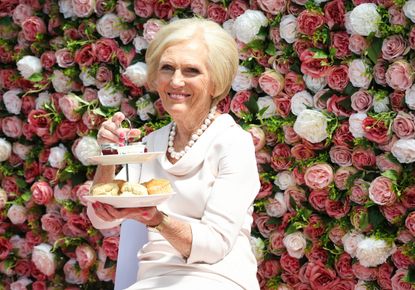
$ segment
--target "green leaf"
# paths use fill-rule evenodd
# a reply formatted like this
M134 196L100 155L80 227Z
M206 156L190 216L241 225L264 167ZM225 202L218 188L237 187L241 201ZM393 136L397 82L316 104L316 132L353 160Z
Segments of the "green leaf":
M245 46L254 50L261 50L261 51L265 49L265 44L264 40L260 39L254 39Z
M381 48L383 43L383 39L378 38L374 37L368 49L367 50L367 55L374 65L376 63L379 56L381 52Z
M353 95L357 90L358 92L358 88L355 87L349 82L345 89L344 88L343 93L349 96Z
M369 222L369 223L373 225L374 228L378 228L380 225L386 221L384 217L380 211L379 210L377 206L373 206L368 208Z
M36 74L32 74L29 78L29 81L34 82L39 82L43 80L43 75L40 73L34 73Z
M328 58L328 54L322 50L314 48L312 48L308 49L315 53L314 54L312 58L319 59L323 59Z
M265 53L269 55L274 56L276 55L276 50L275 46L273 42L269 42L267 48L265 49Z
M415 265L411 264L413 265L410 265L408 269L408 273L406 278L405 280L410 283L415 283Z
M381 175L390 179L395 182L397 182L398 178L398 173L394 170L391 169L387 170L381 174Z
M250 113L254 115L258 113L259 110L256 98L252 93L248 101L244 102L244 104L248 109Z

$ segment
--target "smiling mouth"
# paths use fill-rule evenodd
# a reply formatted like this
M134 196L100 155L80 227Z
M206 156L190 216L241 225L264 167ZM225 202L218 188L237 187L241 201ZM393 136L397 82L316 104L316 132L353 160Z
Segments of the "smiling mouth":
M176 100L182 100L187 98L190 97L190 94L184 94L172 93L168 93L168 95L171 99Z

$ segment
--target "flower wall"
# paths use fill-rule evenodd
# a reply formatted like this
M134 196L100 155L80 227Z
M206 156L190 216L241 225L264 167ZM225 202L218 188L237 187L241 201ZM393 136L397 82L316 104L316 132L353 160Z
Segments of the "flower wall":
M415 289L415 115L415 88L413 84L415 72L415 0L335 0L331 1L311 0L215 0L118 0L0 0L0 162L0 289L113 289L120 228L97 231L86 217L84 195L88 194L95 168L87 159L100 151L95 137L101 122L120 109L144 135L170 122L157 96L147 91L145 85L146 66L143 62L146 47L160 27L175 19L195 16L207 18L219 23L239 42L240 66L230 94L219 106L223 112L230 112L241 125L253 135L262 187L255 201L252 246L258 261L258 279L262 289Z

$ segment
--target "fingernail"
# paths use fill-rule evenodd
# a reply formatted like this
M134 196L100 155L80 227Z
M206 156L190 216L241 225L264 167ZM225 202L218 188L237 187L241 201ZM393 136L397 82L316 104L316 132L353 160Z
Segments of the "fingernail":
M143 212L142 214L145 218L146 216L147 218L148 214L147 212Z
M120 132L119 135L119 137L124 139L125 137L125 133L124 132Z

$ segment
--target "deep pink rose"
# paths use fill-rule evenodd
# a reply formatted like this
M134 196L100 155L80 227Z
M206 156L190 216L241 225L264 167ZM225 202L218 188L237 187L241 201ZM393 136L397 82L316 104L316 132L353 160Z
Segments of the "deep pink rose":
M316 214L312 214L308 219L308 223L306 227L303 230L305 236L310 239L314 241L319 239L325 232L325 224L321 217L320 216Z
M374 202L379 205L391 205L395 202L397 198L396 194L393 189L393 184L392 180L388 178L383 176L379 176L372 181L369 188L369 198Z
M191 1L192 0L170 0L171 5L175 8L182 9L186 8L190 5Z
M389 17L389 22L393 25L406 25L408 21L401 7L396 6L398 5L394 5L390 7L389 7L388 11Z
M141 17L142 18L149 18L153 13L153 5L150 3L146 3L145 1L139 0L135 0L134 3L134 10L137 16Z
M316 210L320 212L324 212L325 210L325 203L328 198L328 191L327 189L323 189L321 190L312 190L309 195L308 200L311 206Z
M262 11L270 13L272 15L276 15L285 11L286 5L287 4L285 0L258 0L257 3L259 7L260 7ZM250 8L253 9L255 8Z
M345 252L338 256L335 263L335 268L340 278L345 279L352 279L354 278L354 274L352 270L352 257L347 253Z
M68 228L72 234L72 236L87 237L88 235L88 230L90 229L91 225L89 219L83 214L79 214L81 215L71 215L69 218L68 223L67 221Z
M349 45L348 47L350 51L354 53L359 55L363 53L368 47L368 43L365 37L358 34L352 34L349 38Z
M290 114L291 110L291 96L290 96L287 94L282 93L273 98L276 108L276 112L279 116L283 117L287 117Z
M45 205L52 201L53 197L53 190L49 184L47 182L43 181L37 181L31 186L32 198L33 201L37 204L41 205Z
M352 162L353 166L360 170L368 169L369 168L373 167L376 163L376 156L374 152L371 148L360 147L356 147L353 149L352 158Z
M33 42L35 41L37 36L46 33L46 26L44 22L40 17L36 16L30 16L23 21L21 26L22 26L23 35L27 41Z
M280 255L284 252L286 251L284 244L283 246L284 231L282 230L275 230L270 233L269 238L268 250L275 255ZM282 264L281 260L280 261Z
M386 72L388 64L387 61L386 61L382 59L378 59L377 63L374 65L373 70L373 74L375 82L380 85L385 86L386 84Z
M406 188L405 189L401 197L401 200L403 204L406 208L415 208L415 185L412 185Z
M192 1L191 2L191 9L193 13L202 17L206 17L207 16L207 12L208 0L194 0Z
M74 284L84 284L88 281L89 273L89 269L86 269L80 270L77 264L75 259L72 258L67 261L63 267L63 271L65 276L65 280L67 283Z
M27 18L33 15L34 13L34 12L31 6L21 3L23 4L20 4L14 9L12 17L14 23L20 26L26 18Z
M299 144L295 144L291 149L291 155L297 160L306 160L311 158L315 156L315 152L303 144L301 143L297 143Z
M415 211L412 211L407 217L405 221L405 225L406 227L414 237L415 235Z
M113 80L113 75L112 70L110 70L107 66L103 65L100 65L97 70L95 78L96 80L96 87L100 89L101 88L105 87L107 84Z
M57 50L55 53L56 61L59 66L63 68L67 68L74 65L74 57L72 53L69 49L65 48L64 48Z
M165 19L167 20L172 18L173 14L173 8L169 1L162 2L156 1L154 7L154 12L155 16L159 19Z
M336 164L340 166L351 166L352 164L351 157L352 159L352 153L350 149L348 147L344 146L338 146L336 145L331 147L329 152L331 161Z
M402 111L406 111L405 98L405 91L398 91L394 90L389 96L390 104L392 108L393 111L397 112Z
M332 32L331 35L331 48L335 48L336 49L335 56L337 58L344 58L351 55L351 52L349 48L349 36L347 32L345 31L341 31L339 32Z
M341 145L346 146L350 148L353 143L354 138L350 131L349 130L349 123L347 121L340 123L340 125L336 130L333 135L333 143L337 145Z
M281 267L284 271L292 274L296 274L299 272L300 266L300 261L297 259L289 255L288 252L286 252L282 254L280 260Z
M28 260L24 259L18 259L14 268L15 272L19 275L22 276L30 276L30 272L32 267L32 262Z
M359 112L366 112L370 109L371 109L373 102L373 97L370 93L370 92L364 89L361 89L357 91L351 96L351 106L354 111Z
M76 132L76 122L72 122L68 120L64 120L57 126L56 133L56 134L60 141L61 140L63 141L72 140L77 137Z
M92 65L96 60L97 55L95 50L95 46L92 44L87 44L80 49L75 52L75 61L78 65L82 67L87 66L87 67Z
M314 262L319 263L326 264L328 260L328 251L327 251L321 247L315 240L310 250L305 252L305 256L306 256L309 262Z
M19 118L16 116L9 116L2 119L1 125L3 133L8 137L13 138L17 138L21 137L23 133L22 129L23 125L23 121Z
M270 220L270 216L269 216L264 213L258 214L254 213L253 215L254 223L258 229L261 235L266 238L270 238L269 237L272 231L276 229L276 225L267 222Z
M281 272L281 267L279 261L274 259L269 259L271 260L266 260L261 263L258 268L258 271L262 273L262 276L268 279L273 277L277 275Z
M308 278L308 281L313 289L328 289L330 288L325 288L333 284L338 279L334 270L330 269L326 267L321 263L315 262L309 262L306 267L304 274L304 276Z
M284 192L284 200L286 204L289 211L291 212L295 212L297 210L293 207L302 208L304 203L308 200L307 199L305 192L301 187L293 186L289 186ZM294 201L294 206L293 204Z
M392 89L403 91L409 89L412 85L414 78L413 70L411 65L407 61L403 60L398 60L391 64L388 68L385 75L386 82Z
M413 26L410 31L408 35L408 39L410 47L412 48L410 49L415 49L415 26Z
M339 95L333 94L327 101L327 108L328 112L334 113L336 116L343 117L348 117L352 114L352 110L349 109L347 105L343 104L346 102L347 103L350 98L349 96L345 95Z
M380 171L384 172L388 170L395 170L399 175L402 171L402 165L398 163L391 160L391 153L384 153L377 156L376 157L376 165L379 169Z
M301 75L295 73L295 72L289 71L285 76L285 82L284 91L291 97L295 94L305 89L305 83Z
M336 171L334 175L334 182L337 188L341 190L346 190L347 188L347 180L358 171L354 167L344 166L342 167L339 167Z
M112 61L115 56L118 46L117 42L113 39L105 38L101 38L96 41L94 45L95 47L94 51L96 55L97 60L101 62L105 62L107 63L111 61Z
M413 289L413 284L408 282L405 282L408 274L408 270L404 269L398 269L395 273L391 279L391 283L392 287L393 290L409 290Z
M120 39L123 44L126 45L133 41L134 39L137 35L137 30L134 28L129 28L131 29L127 29L120 31ZM134 51L136 50L131 49Z
M272 152L271 163L272 168L277 171L286 170L290 167L293 161L293 159L291 155L290 148L288 145L282 143L275 146Z
M391 279L392 273L394 270L393 266L388 263L384 263L378 267L378 273L377 282L382 289L388 290L392 290Z
M303 39L296 39L293 45L293 47L298 56L299 56L306 50L315 46L313 44L311 41Z
M12 244L10 243L9 239L8 239L4 237L0 237L0 260L5 260L9 255L13 248Z
M402 36L400 35L395 35L397 34L389 36L383 40L383 42L381 50L383 59L390 61L395 59L402 55L406 52L407 48L407 46L406 42Z
M42 216L41 219L42 229L47 232L53 235L58 235L62 230L63 223L64 223L59 213L54 212L50 212Z
M394 264L399 270L401 268L408 269L410 265L414 265L415 263L415 258L409 255L409 252L408 254L404 254L408 252L408 249L405 249L405 245L397 248L395 252L393 253L391 257Z
M388 128L383 120L377 120L374 118L369 116L363 120L362 125L363 130L366 138L371 141L379 144L383 144L387 143L390 139L391 137L389 133L388 132Z
M251 95L251 92L247 90L243 90L245 91L240 91L235 94L231 100L230 109L233 113L239 117L243 117L243 113L248 113L248 108L243 104L248 101Z
M35 109L35 97L31 95L27 95L23 96L21 100L22 100L22 105L21 109L22 113L26 115L27 116L30 112L31 111Z
M301 65L301 72L314 78L320 78L326 76L328 71L328 66L323 64L328 62L329 61L325 58L319 58L315 57L315 53L309 50L305 50L301 55L300 57Z
M295 132L292 126L289 125L285 125L281 128L283 128L284 136L284 140L286 144L290 144L291 145L297 143L301 141L301 138Z
M330 229L329 234L329 238L334 244L338 246L342 245L342 239L346 232L341 226L337 225L334 226L334 227Z
M228 16L228 15L227 11L225 7L219 4L215 3L211 3L208 5L207 12L207 18L220 24L227 20Z
M133 8L129 6L131 6L131 2L121 1L117 1L116 8L117 16L124 22L130 23L131 22L136 18L136 16L132 10L128 8Z
M350 190L350 200L358 204L365 204L368 200L368 189L370 184L362 179L358 179L356 180L355 180L353 185Z
M344 26L346 10L344 1L340 0L335 0L333 1L329 1L324 7L324 14L325 20L330 29L331 28L335 25L342 27Z
M347 65L341 65L337 66L333 66L328 70L327 75L327 80L328 86L334 90L340 91L340 92L344 90L349 82L348 73L348 69Z
M244 0L234 0L229 4L228 9L229 17L232 19L236 19L237 17L241 15L248 9L249 9L249 4Z
M86 244L82 244L78 246L77 246L75 251L76 257L76 259L81 269L89 269L95 262L97 257L95 251L90 245Z
M313 11L308 10L304 10L298 15L297 20L297 32L311 36L315 33L315 31L318 29L324 24L325 20L323 14Z
M331 166L325 163L321 163L323 164L316 164L308 168L305 173L304 179L307 186L312 189L323 189L328 187L333 181L333 170Z
M372 281L377 279L377 273L378 275L377 268L370 268L362 266L359 262L352 264L352 268L353 272L358 279L366 281Z
M347 215L350 210L350 203L348 198L344 199L346 200L342 200L334 201L336 200L327 199L325 203L326 211L327 213L330 217L338 219L343 217Z

